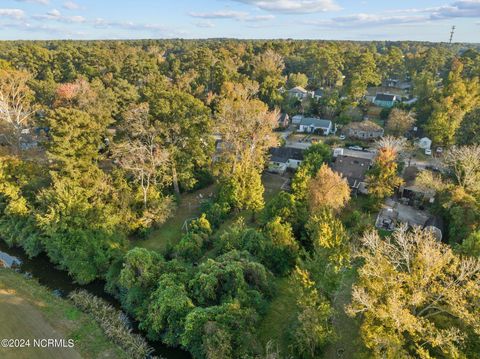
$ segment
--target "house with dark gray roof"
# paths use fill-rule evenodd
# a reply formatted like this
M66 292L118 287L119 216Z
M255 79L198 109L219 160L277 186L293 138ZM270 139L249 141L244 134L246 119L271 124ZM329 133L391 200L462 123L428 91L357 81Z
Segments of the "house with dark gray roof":
M346 178L351 188L356 191L364 192L366 187L365 184L366 173L371 168L372 160L364 158L353 157L342 155L338 155L334 161L331 166L333 170L341 174Z
M320 133L324 135L328 135L332 132L333 128L332 122L329 120L320 119L318 118L306 117L302 118L299 124L299 132L310 133Z
M295 170L302 162L304 158L303 154L304 150L296 148L288 147L280 147L276 148L271 148L269 152L270 158L268 169L269 172L277 173L282 174L289 169Z

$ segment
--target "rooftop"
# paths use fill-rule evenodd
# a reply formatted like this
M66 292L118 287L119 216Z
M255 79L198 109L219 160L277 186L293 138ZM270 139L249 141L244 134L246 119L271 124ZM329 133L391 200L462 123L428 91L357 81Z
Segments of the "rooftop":
M352 122L346 126L345 125L345 129L359 130L364 131L379 131L383 130L383 128L377 124L369 120L363 120L365 121L356 122Z
M276 148L271 148L269 152L271 157L270 156L270 161L284 163L288 161L290 159L301 161L303 160L303 152L305 152L301 149L289 147L278 147Z
M330 128L332 124L330 120L326 120L317 118L306 117L301 120L300 125L307 126L311 126L319 128Z
M360 158L341 155L336 157L336 161L332 165L332 169L347 178L348 182L351 187L357 188L359 184L365 180L366 173L368 170L372 162L370 159Z
M297 86L293 88L288 90L290 93L290 91L295 92L293 91L298 92L307 93L307 90L300 86Z
M392 94L388 94L380 93L375 96L375 100L380 101L395 101L397 95Z

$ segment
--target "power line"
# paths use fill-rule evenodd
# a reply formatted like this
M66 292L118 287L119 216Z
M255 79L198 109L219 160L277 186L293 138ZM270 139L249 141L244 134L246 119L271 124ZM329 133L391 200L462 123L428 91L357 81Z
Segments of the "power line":
M453 37L455 32L456 27L455 25L453 26L452 27L450 34L449 44L452 44Z

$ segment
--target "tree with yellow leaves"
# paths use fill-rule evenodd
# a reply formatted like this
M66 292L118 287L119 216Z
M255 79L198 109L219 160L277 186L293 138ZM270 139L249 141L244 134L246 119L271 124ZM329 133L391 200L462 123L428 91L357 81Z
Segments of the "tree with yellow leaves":
M336 211L344 207L350 198L350 189L347 182L339 173L335 172L327 165L323 164L320 168L315 177L310 180L308 186L308 201L311 212L317 212L324 208L329 208Z
M450 247L436 240L431 231L418 228L409 231L404 227L399 229L389 239L381 239L377 232L367 233L361 240L362 246L357 255L365 264L358 270L359 278L352 292L352 301L347 310L350 315L362 318L361 333L366 347L370 349L373 358L472 358L479 354L480 317L478 304L480 300L480 263L477 259L460 257L453 252Z

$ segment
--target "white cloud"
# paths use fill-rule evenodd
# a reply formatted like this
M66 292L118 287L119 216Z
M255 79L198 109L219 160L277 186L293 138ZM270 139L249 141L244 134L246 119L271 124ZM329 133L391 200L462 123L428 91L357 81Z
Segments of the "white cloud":
M218 11L207 13L190 12L189 15L193 17L199 18L210 19L239 19L244 18L248 16L248 13L244 12L236 11L225 10L223 11Z
M64 16L59 10L55 9L53 9L43 15L33 15L32 18L36 20L49 20L62 22L67 23L84 23L88 21L82 16Z
M365 14L361 13L359 14L337 17L327 20L309 20L303 21L304 24L325 27L352 27L375 26L392 25L416 23L428 21L427 16L414 16L403 15L396 16L376 14Z
M275 19L275 16L273 15L258 15L254 16L249 16L245 18L245 21L254 22L268 21L271 20Z
M196 18L211 19L233 19L239 21L258 22L271 20L275 18L275 16L270 14L271 15L251 15L245 12L226 10L221 11L217 11L208 13L201 13L193 12L189 13L189 15Z
M337 17L325 20L306 20L301 23L323 27L344 28L350 28L370 26L378 26L423 23L448 19L459 18L473 18L480 17L480 0L464 0L454 2L448 5L438 7L426 8L417 8L390 10L381 13L373 14L369 14L361 13Z
M24 11L20 9L0 9L0 17L5 17L15 19L19 19L24 17L25 15Z
M44 5L48 5L50 2L50 0L14 0L17 2L22 2L35 3Z
M75 2L73 1L67 1L63 3L63 7L66 9L71 10L77 10L81 8L81 6Z
M334 0L231 0L234 1L246 4L253 5L260 9L267 11L296 14L339 10L340 6L336 4Z
M205 21L201 21L196 23L195 25L200 28L214 28L215 26L215 25L212 21L208 21L209 20Z

